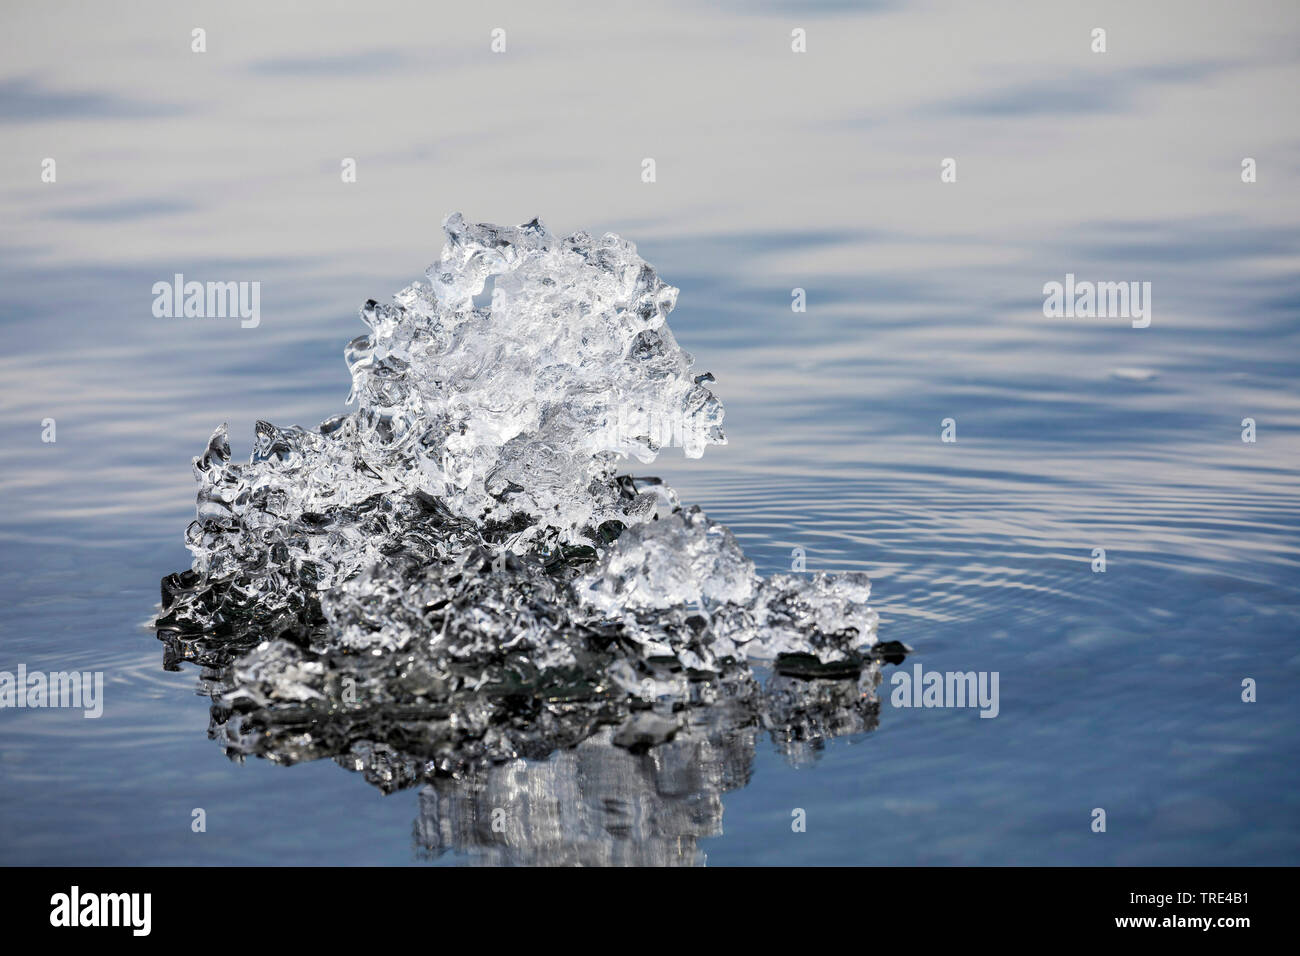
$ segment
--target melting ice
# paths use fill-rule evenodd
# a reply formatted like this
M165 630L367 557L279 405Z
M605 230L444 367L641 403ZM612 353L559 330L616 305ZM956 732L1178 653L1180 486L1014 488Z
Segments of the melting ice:
M233 753L257 752L283 761L364 752L363 768L383 779L399 755L401 781L552 752L610 727L619 746L650 747L707 722L750 723L772 719L749 666L760 661L801 679L783 686L781 712L798 713L797 724L843 726L843 710L874 706L876 619L865 574L759 577L731 533L657 480L620 474L630 458L649 464L669 444L696 458L724 440L722 405L665 322L678 294L617 235L555 237L537 220L515 227L471 224L456 213L446 219L442 259L385 305L369 300L360 312L368 331L345 349L356 410L310 429L257 423L250 460L234 462L224 424L193 463L199 485L197 515L185 534L193 568L164 578L158 628L171 664L190 659L209 666L216 733ZM826 694L825 680L863 681L863 694Z

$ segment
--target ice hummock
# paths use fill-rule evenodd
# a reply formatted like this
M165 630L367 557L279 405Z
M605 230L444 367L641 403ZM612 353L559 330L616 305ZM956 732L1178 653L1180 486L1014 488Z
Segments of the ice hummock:
M355 411L310 429L257 423L250 461L233 462L224 424L193 463L199 484L197 517L186 533L193 568L165 579L158 628L174 655L227 666L221 704L275 724L277 706L345 716L358 697L382 708L400 701L415 716L458 713L458 736L439 739L430 765L442 770L526 753L526 729L503 734L499 723L525 697L544 708L564 700L566 718L586 708L593 726L627 720L629 741L650 725L634 711L648 703L669 711L715 700L725 682L749 678L750 661L797 661L813 674L856 673L869 664L877 620L865 574L760 577L731 534L657 480L620 475L629 458L648 464L667 446L698 458L709 444L724 444L723 407L665 322L678 294L617 235L555 237L537 220L516 227L470 224L457 213L446 218L443 258L386 305L369 300L360 313L370 331L347 345Z

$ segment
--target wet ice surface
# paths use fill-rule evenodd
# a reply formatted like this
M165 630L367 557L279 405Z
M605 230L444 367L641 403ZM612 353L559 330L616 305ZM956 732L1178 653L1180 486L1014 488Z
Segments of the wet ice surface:
M224 424L193 463L199 485L197 517L186 533L193 569L164 578L157 628L171 667L190 660L206 667L205 689L213 699L211 732L232 757L255 755L286 764L330 756L386 791L449 776L490 788L498 764L583 745L581 764L627 762L609 747L639 755L672 742L674 754L721 749L739 767L758 727L793 753L874 722L880 658L868 578L862 572L758 575L732 534L658 480L619 474L629 457L649 464L667 445L695 458L723 439L721 405L664 322L678 295L618 236L555 238L537 220L517 228L470 224L449 216L442 259L388 306L368 301L361 314L371 331L347 347L356 410L311 430L259 423L249 462L234 462ZM775 669L766 679L755 674L755 661Z

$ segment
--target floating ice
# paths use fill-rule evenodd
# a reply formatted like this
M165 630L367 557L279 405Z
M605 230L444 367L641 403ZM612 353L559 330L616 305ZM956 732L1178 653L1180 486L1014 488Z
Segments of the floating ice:
M359 740L400 742L399 752L431 772L449 772L576 743L605 725L620 725L613 742L633 748L670 739L695 707L712 707L751 684L750 660L809 677L854 676L871 665L876 625L865 574L759 577L731 534L656 480L618 475L628 456L648 464L664 447L679 446L689 458L723 442L723 408L664 322L678 295L617 235L553 237L537 220L518 227L467 224L458 213L446 219L443 258L389 304L366 303L361 316L371 330L346 348L356 410L311 430L258 423L250 461L234 463L224 425L193 464L199 484L197 517L186 532L193 568L165 578L158 627L172 660L193 659L222 669L214 681L223 735L233 753L261 752L287 761L343 752Z

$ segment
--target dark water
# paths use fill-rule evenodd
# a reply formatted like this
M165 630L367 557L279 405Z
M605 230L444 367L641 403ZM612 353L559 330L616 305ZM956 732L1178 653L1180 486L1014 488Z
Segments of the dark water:
M1122 59L1106 82L1085 59L1028 102L1009 96L1004 73L974 91L846 92L831 80L853 68L834 21L817 21L826 56L804 82L838 91L795 143L710 125L684 92L665 95L684 118L675 143L695 142L653 201L629 186L514 156L471 170L472 134L506 143L502 117L462 103L443 142L402 124L394 102L371 117L340 85L330 114L285 48L208 53L212 73L160 92L129 70L101 101L74 98L135 52L158 65L188 63L152 32L113 34L79 74L37 74L15 59L0 131L33 156L67 156L55 186L8 158L0 313L7 344L0 362L0 669L104 671L105 715L88 721L76 710L0 710L0 863L705 862L712 864L1293 864L1300 861L1300 482L1300 228L1295 227L1295 121L1268 92L1296 66L1263 31L1234 20L1216 42L1190 24L1162 73ZM906 642L926 670L998 672L1001 713L894 708L884 684L877 728L804 748L777 747L760 728L701 752L670 748L638 756L593 741L538 764L510 765L472 784L406 788L387 796L329 759L284 768L266 760L228 761L213 740L198 667L168 671L150 630L161 575L189 566L181 535L194 510L189 463L216 424L228 419L237 456L248 454L255 419L310 425L342 410L348 384L340 350L361 329L354 308L401 287L437 256L441 213L520 221L554 206L556 230L616 228L682 292L671 323L681 343L718 376L731 444L690 462L670 453L649 469L734 531L763 574L790 569L792 549L804 548L808 570L863 570L872 575L881 639ZM150 286L175 274L263 282L262 325L152 318ZM1093 279L1153 282L1153 321L1043 318L1041 286L1070 272ZM753 82L787 65L789 23L746 19L738 42ZM1172 152L1151 168L1098 133L1088 158L1059 137L1081 121L1120 138L1137 119ZM366 132L391 145L356 193L337 199L337 159L363 150ZM143 150L135 138L177 121L216 131L218 158L203 159L202 141ZM258 81L311 119L279 127L227 88ZM883 13L846 21L918 51L923 13ZM351 71L357 84L410 83L424 75L414 48L392 68ZM557 72L570 51L520 42L520 69ZM949 201L937 181L938 157L972 155ZM552 143L559 167L581 118L527 136ZM1239 183L1240 156L1270 155L1268 182ZM1212 112L1220 135L1185 139L1180 120ZM527 808L503 835L486 821L504 799ZM635 162L647 149L615 123L604 136ZM1264 5L1257 19L1294 38L1295 16ZM589 138L590 173L616 161ZM240 159L224 135L268 151ZM793 287L807 289L808 312L790 312ZM342 50L348 22L320 28ZM1055 185L1023 179L1056 162ZM40 441L45 417L57 419L57 443ZM207 832L190 832L192 809L206 810ZM1107 832L1091 832L1092 809L1106 809ZM943 419L956 420L957 442L939 440ZM1258 702L1242 702L1243 679L1257 682ZM1242 442L1242 419L1256 420L1257 441ZM806 810L807 832L791 832L794 809ZM714 62L686 49L677 67ZM1250 110L1222 91L1253 90ZM1106 572L1093 573L1093 548L1105 548ZM403 214L400 197L416 194L419 213ZM331 114L340 143L319 131ZM965 129L949 147L938 130Z

